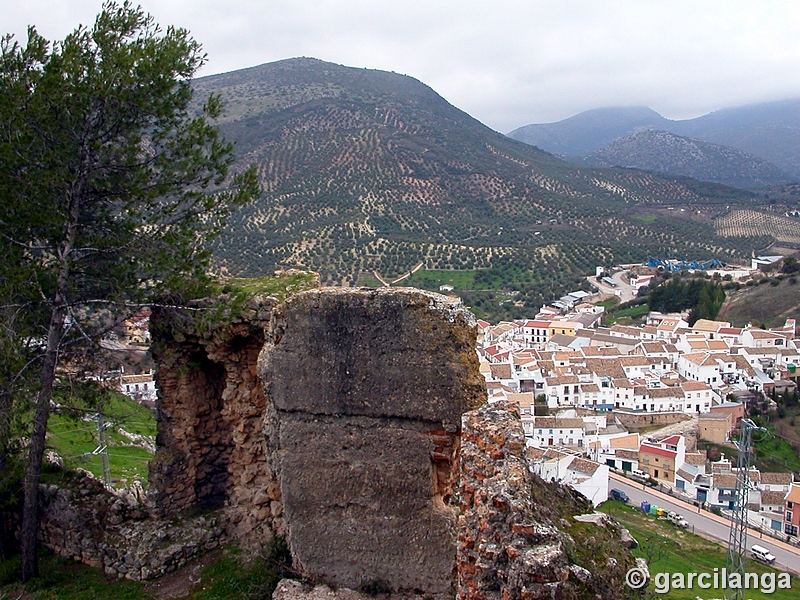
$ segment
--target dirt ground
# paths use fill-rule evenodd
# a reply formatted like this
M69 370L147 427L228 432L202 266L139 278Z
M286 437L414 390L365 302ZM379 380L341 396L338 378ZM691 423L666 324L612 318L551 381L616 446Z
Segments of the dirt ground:
M211 552L204 555L175 572L166 575L156 580L149 582L145 587L145 592L158 600L177 600L186 597L192 589L202 584L201 571L219 558L219 552Z
M665 426L665 427L647 432L645 437L651 437L659 440L672 435L683 435L685 439L687 451L694 451L696 448L699 426L698 425L699 420L697 415L692 415L691 419L677 423Z

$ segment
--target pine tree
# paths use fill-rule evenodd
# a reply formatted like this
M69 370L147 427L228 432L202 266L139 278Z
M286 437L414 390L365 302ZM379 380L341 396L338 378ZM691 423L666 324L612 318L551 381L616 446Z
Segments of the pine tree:
M111 315L170 294L173 300L199 291L204 286L209 255L204 243L218 233L228 213L252 199L259 192L254 168L230 176L234 148L223 140L212 122L222 111L219 99L211 96L202 108L192 103L191 78L206 60L198 43L183 28L160 29L151 17L129 3L107 2L91 28L80 27L62 41L50 44L31 27L25 47L6 35L0 45L0 250L0 303L4 310L17 310L16 351L34 339L35 357L26 367L35 369L35 410L24 485L24 515L21 533L23 581L37 575L36 555L38 487L50 406L61 362L95 343L103 328L97 312ZM12 378L4 376L0 388L11 393Z

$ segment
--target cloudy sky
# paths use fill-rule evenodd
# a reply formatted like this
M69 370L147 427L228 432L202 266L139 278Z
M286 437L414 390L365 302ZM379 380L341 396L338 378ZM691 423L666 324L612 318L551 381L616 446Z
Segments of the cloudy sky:
M200 75L219 73L302 55L350 66L380 69L410 75L430 86L451 103L504 134L522 125L560 120L587 109L608 106L646 105L672 119L690 118L726 107L756 102L800 97L800 2L792 0L253 0L141 0L141 5L163 25L187 27L206 50L209 60ZM98 0L0 0L0 33L13 33L23 41L27 25L34 24L47 39L61 39L79 24L91 24L102 3Z

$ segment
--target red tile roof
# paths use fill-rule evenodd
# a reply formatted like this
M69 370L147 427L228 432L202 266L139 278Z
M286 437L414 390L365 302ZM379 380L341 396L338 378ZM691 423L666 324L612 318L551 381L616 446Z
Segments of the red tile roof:
M789 502L790 501L794 503L800 503L800 485L796 484L792 484L789 491L785 497L785 501Z
M678 452L669 450L659 447L655 446L651 446L647 444L642 444L640 447L640 452L656 455L669 458L675 458Z

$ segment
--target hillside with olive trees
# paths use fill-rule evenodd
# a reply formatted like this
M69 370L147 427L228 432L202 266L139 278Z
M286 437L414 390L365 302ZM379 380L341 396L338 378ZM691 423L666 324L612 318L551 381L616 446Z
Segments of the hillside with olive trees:
M644 260L648 255L736 260L764 250L775 240L770 234L720 235L714 221L736 209L758 212L762 200L754 194L725 186L631 169L598 169L575 166L541 150L499 134L453 106L428 87L411 77L380 71L350 68L307 58L296 58L196 80L199 96L220 93L226 107L222 127L228 138L236 141L239 164L257 163L264 197L229 220L228 228L214 249L220 269L234 275L258 276L286 266L317 270L325 283L355 284L394 280L414 269L468 272L472 287L516 292L503 313L528 312L556 293L580 284L582 274L598 265Z

